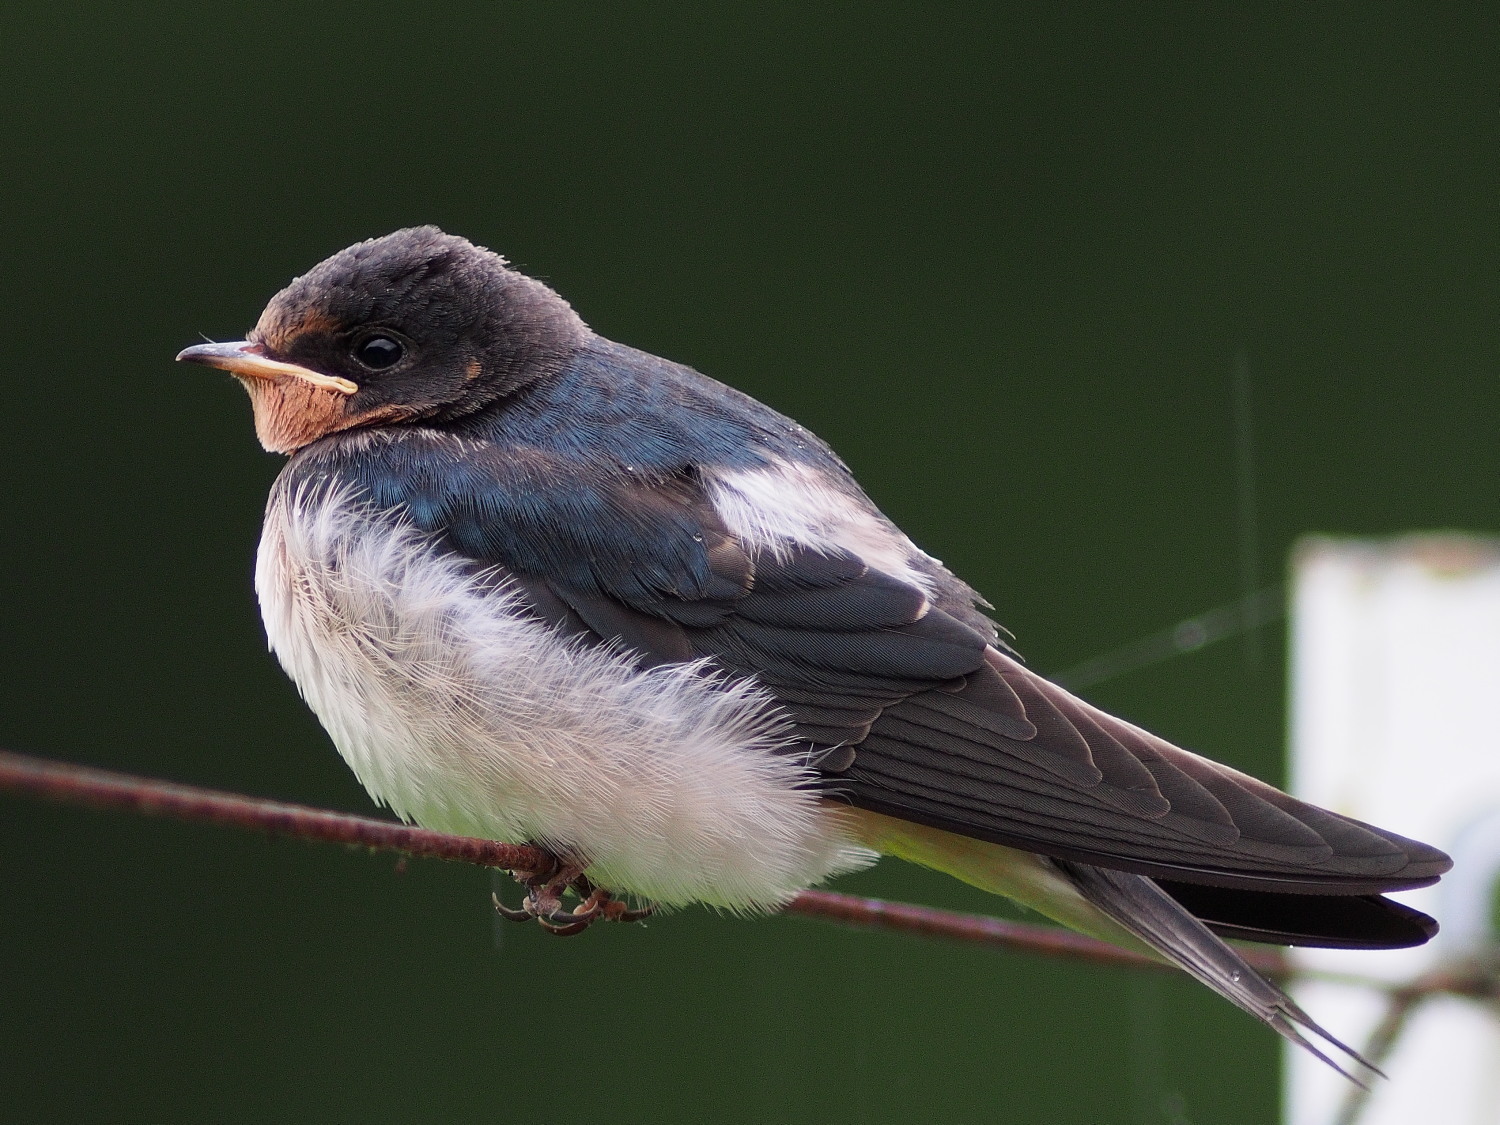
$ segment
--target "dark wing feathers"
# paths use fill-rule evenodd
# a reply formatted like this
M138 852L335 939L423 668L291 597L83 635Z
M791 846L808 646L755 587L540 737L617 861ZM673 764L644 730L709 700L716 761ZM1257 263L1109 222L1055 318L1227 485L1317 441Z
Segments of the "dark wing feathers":
M601 639L622 643L635 652L643 663L652 665L688 661L696 657L687 635L679 623L633 609L604 594L579 590L554 580L536 579L527 581L516 575L516 582L523 587L541 616L567 629L566 615L570 615L580 621L589 632ZM544 592L545 601L536 597L539 589Z
M854 763L838 782L853 802L950 830L1067 858L1176 880L1305 893L1366 893L1427 884L1448 867L1446 857L1434 849L1308 805L1251 778L1188 753L1073 698L993 650L988 663L1017 692L1038 732L1032 740L1010 737L926 707L943 693L927 692L887 707L858 748Z
M785 708L810 762L823 771L829 794L889 815L1067 860L1153 876L1170 888L1227 888L1221 893L1183 890L1183 900L1214 907L1208 918L1227 933L1311 937L1350 942L1362 916L1377 908L1408 939L1421 931L1373 893L1428 884L1450 866L1438 850L1306 804L1247 776L1192 754L1080 701L997 650L989 622L977 619L968 590L949 577L931 593L870 567L849 550L793 547L751 555L724 527L691 469L663 479L579 474L564 462L533 467L523 453L469 458L443 474L420 470L420 441L403 441L385 468L368 452L349 470L379 505L398 507L460 554L512 576L540 616L571 633L628 647L646 665L708 658L731 673L753 678ZM1306 899L1306 909L1257 928L1254 896L1286 900L1288 894ZM1327 896L1348 896L1365 907L1328 907Z
M901 628L913 622L922 613L924 600L920 592L908 585L875 572L848 577L840 586L816 588L761 587L762 597L747 598L735 605L735 615L742 620L760 625L789 628L800 632L823 631L853 635L865 635L872 630Z
M1029 718L1024 702L1001 677L985 675L971 674L958 681L908 697L904 702L908 707L911 720L964 735L974 728L1021 741L1030 741L1038 736L1037 726Z
M1435 935L1438 927L1431 917L1379 895L1291 895L1155 879L1155 883L1221 936L1240 939L1293 945L1307 944L1308 935L1315 933L1317 946L1336 948L1394 948L1420 944Z

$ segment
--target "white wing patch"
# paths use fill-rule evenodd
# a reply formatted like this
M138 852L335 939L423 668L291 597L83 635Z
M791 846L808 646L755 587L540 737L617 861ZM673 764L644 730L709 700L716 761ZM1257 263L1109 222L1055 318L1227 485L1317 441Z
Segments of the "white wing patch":
M512 841L533 840L583 857L596 884L668 906L701 901L732 910L773 909L813 882L872 862L875 855L855 845L847 812L822 800L806 784L814 774L786 748L788 730L769 699L749 682L725 682L695 664L638 669L612 649L577 644L527 615L521 595L476 578L411 527L322 488L273 494L258 557L256 585L271 646L366 789L404 819L438 830Z
M791 544L818 550L833 548L849 551L873 569L914 585L930 597L935 592L932 578L913 563L928 558L892 523L867 504L859 503L811 466L784 462L768 468L748 470L720 470L709 476L711 503L731 533L750 550L763 550L782 558Z

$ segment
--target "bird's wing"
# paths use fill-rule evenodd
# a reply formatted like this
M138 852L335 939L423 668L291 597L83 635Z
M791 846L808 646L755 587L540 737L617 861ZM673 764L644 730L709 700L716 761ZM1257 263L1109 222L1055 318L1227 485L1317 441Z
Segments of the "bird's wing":
M708 483L694 470L665 481L573 475L561 463L518 476L515 461L469 455L439 472L423 472L409 449L393 473L366 455L358 469L376 502L396 506L459 553L511 574L541 616L570 631L625 645L653 664L709 657L734 674L752 677L783 706L831 793L862 808L1045 855L1152 876L1211 900L1213 890L1355 896L1429 884L1451 864L1434 848L1306 804L1240 772L1185 751L1078 699L1003 653L964 610L889 564L873 566L861 542L759 542L731 526ZM1228 916L1222 927L1241 936L1266 936L1260 909L1247 909L1241 928Z
M991 649L985 665L956 690L937 689L915 694L883 710L842 779L855 803L938 827L1067 859L1145 874L1161 879L1272 892L1358 894L1425 885L1451 866L1445 855L1428 846L1306 804L1238 771L1190 753L1087 704ZM999 683L1020 704L1008 717L1029 723L1037 733L1019 737L990 719ZM983 704L970 703L971 684L981 685Z

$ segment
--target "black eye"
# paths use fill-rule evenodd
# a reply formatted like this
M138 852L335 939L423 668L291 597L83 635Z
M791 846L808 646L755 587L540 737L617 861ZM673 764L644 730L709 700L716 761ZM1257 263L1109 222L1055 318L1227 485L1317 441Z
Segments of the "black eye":
M404 354L404 346L396 340L384 335L373 335L362 340L354 346L353 353L356 359L367 368L378 370L388 368L400 361Z

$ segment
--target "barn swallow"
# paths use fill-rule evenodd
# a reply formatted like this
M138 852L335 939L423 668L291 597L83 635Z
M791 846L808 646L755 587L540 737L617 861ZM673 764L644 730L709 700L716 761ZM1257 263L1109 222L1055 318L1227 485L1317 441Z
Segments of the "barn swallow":
M527 874L526 914L566 933L596 918L635 917L624 904L705 904L735 912L774 910L806 887L889 854L943 871L1089 934L1158 954L1327 1062L1315 1039L1354 1056L1221 939L1372 949L1422 944L1436 923L1382 893L1432 884L1451 864L1438 849L1307 804L1099 710L1024 667L974 591L884 517L825 443L775 410L696 371L596 336L560 296L489 251L427 225L359 243L326 260L276 294L245 341L190 346L176 358L228 370L249 392L260 443L290 458L270 494L256 570L256 590L273 650L371 796L411 823L463 835L535 842L557 859L551 871Z

